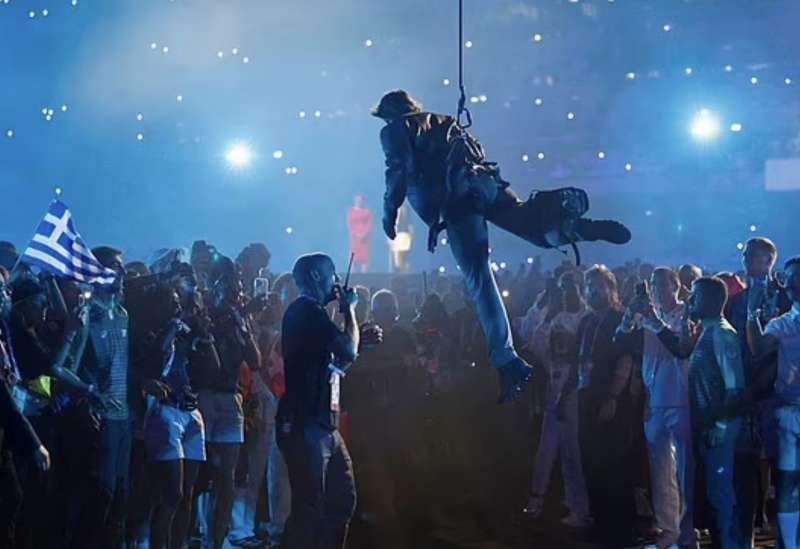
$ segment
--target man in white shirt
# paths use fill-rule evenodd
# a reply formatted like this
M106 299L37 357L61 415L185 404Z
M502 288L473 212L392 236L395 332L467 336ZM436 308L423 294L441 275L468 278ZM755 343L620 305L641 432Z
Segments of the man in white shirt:
M692 547L696 545L692 517L694 493L694 464L692 456L692 436L688 387L688 361L673 355L653 332L636 327L637 302L650 299L643 293L628 309L618 330L617 339L624 344L637 347L642 351L642 376L647 395L644 424L650 462L653 505L656 525L660 532L655 545L659 549L670 547ZM680 332L684 321L685 305L679 299L681 285L677 272L665 267L659 267L653 273L651 280L651 294L659 319L673 331Z
M787 260L784 268L786 277L786 291L792 302L791 310L767 323L766 327L761 329L761 310L749 310L747 328L748 342L754 355L761 356L778 351L778 373L775 385L775 394L781 400L776 412L778 436L778 476L777 483L778 523L780 539L785 549L795 549L800 518L800 502L797 497L800 486L800 255Z

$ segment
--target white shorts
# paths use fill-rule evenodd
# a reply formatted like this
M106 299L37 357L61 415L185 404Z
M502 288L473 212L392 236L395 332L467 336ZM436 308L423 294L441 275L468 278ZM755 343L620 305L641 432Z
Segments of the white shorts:
M147 461L163 461L184 459L189 460L202 461L206 460L204 422L200 410L186 411L170 405L158 403L145 415L144 428L144 439Z
M243 398L240 393L224 393L202 390L198 394L198 404L204 420L206 441L210 443L244 443L244 416L242 404Z

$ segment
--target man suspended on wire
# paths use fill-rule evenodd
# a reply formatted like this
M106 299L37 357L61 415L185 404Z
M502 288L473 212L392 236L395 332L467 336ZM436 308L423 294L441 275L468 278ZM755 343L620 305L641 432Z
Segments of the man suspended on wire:
M386 186L383 227L387 237L394 240L397 211L407 197L413 208L429 227L428 250L434 252L439 232L446 229L452 252L463 274L488 342L491 365L498 370L500 389L498 401L502 403L516 398L531 375L532 368L518 356L513 346L508 317L489 265L488 221L542 248L554 248L582 241L605 241L617 244L628 243L631 235L626 227L615 221L597 221L582 217L588 209L588 197L582 189L570 188L540 192L523 202L500 176L499 169L494 163L487 162L481 145L459 125L455 117L422 111L422 105L402 89L386 93L371 114L387 122L380 135L386 159Z

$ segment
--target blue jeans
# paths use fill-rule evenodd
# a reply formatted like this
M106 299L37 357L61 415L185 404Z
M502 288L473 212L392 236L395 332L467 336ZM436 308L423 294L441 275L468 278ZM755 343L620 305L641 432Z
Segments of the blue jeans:
M739 526L736 520L737 505L734 484L735 444L741 425L741 420L737 419L729 422L723 441L715 447L709 447L705 440L706 432L701 432L696 441L698 455L704 466L704 477L708 502L714 513L715 523L712 529L712 547L723 549L737 549L744 546Z
M476 308L477 315L487 341L491 366L500 367L517 357L513 344L508 316L489 263L489 246L487 222L483 214L475 213L462 216L456 221L448 220L447 232L452 252L463 275L467 289Z

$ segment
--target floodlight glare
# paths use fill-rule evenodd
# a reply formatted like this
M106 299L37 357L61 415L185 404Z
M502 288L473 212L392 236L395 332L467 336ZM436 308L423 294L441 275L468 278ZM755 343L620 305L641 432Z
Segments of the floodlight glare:
M707 141L716 137L719 132L719 122L716 116L707 109L701 109L693 118L690 130L693 137L699 140Z
M246 168L251 164L252 158L252 152L249 146L243 143L237 143L230 146L227 151L225 157L230 167L238 170Z

